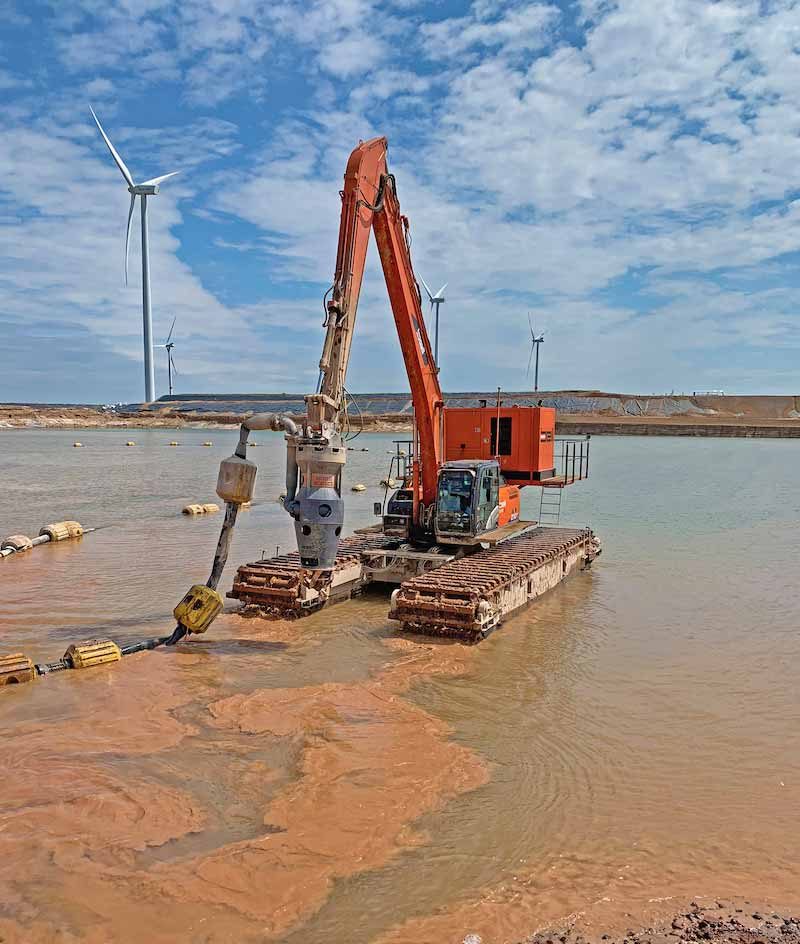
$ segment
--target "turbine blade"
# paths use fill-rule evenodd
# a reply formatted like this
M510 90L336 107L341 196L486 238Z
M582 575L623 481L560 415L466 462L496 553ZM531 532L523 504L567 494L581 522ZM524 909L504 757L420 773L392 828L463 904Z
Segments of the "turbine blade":
M529 326L530 330L532 339L535 337L535 333L531 318L530 312L528 312L527 318L528 316Z
M446 282L438 291L435 296L441 298L444 302L444 292L447 287L448 282L447 284Z
M170 342L175 325L176 320L176 316L174 316L172 324L169 333L167 337L165 346Z
M131 174L124 162L112 144L105 132L91 105L90 110L101 134L115 162L126 181L130 187L134 187L135 185Z
M433 296L427 284L424 279L420 275L420 279L431 302L433 301Z
M533 344L532 344L529 356L529 359L526 371L526 377L529 376L532 359L533 358L534 348Z
M177 375L178 372L171 351L169 355L169 356L172 367L173 373Z
M136 195L132 193L129 211L127 225L125 247L125 284L128 285L128 271L129 249L129 243L131 231L132 219Z
M167 179L176 175L182 171L176 171L151 179L142 182L141 186L155 186L159 184Z

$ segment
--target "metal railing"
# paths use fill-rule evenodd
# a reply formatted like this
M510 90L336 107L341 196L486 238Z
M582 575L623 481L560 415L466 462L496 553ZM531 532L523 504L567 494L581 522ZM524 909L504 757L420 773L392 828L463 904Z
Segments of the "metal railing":
M555 445L556 478L564 479L562 485L568 485L587 478L589 473L589 458L590 436L572 439L557 438Z

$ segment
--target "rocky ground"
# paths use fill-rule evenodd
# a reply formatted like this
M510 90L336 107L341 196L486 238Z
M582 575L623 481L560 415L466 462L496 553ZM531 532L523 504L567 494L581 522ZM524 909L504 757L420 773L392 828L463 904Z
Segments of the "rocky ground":
M611 934L586 931L574 926L537 933L524 939L520 944L679 944L683 942L730 942L736 944L800 944L800 910L792 912L780 911L765 905L758 906L747 900L720 900L700 903L696 901L673 917L652 927L641 929L629 929ZM464 944L479 944L478 936L472 935L464 939Z

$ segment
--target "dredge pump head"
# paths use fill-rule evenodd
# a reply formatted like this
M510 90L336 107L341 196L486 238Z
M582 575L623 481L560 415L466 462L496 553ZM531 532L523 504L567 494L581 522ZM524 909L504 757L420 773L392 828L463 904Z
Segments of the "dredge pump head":
M342 468L346 457L346 448L338 435L328 440L301 439L297 441L294 456L299 473L299 486L295 495L286 501L286 508L295 520L295 529L301 564L305 568L322 571L334 569L344 518L344 503L341 493Z

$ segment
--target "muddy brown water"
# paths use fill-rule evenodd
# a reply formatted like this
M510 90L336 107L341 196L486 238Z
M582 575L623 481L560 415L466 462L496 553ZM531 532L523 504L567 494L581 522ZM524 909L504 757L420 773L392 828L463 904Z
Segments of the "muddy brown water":
M797 681L800 664L800 442L663 440L608 437L593 440L592 478L566 494L562 522L593 525L606 549L592 572L572 578L475 648L396 636L383 596L373 594L296 623L270 623L224 614L207 635L173 650L139 654L111 667L60 675L0 692L5 767L0 782L0 935L5 941L134 942L460 942L468 932L502 943L566 918L626 926L691 895L744 895L800 904L800 698ZM54 431L0 432L0 533L34 532L51 520L73 517L100 530L77 543L49 546L0 562L0 648L44 660L59 657L71 641L101 635L125 642L168 630L172 607L189 585L206 579L221 517L187 519L178 514L184 502L212 500L218 460L232 451L236 433L218 430ZM282 487L281 437L261 433L252 454L259 464L256 505L241 514L224 589L236 564L292 545L291 527L275 499ZM349 459L348 478L371 486L348 500L349 526L369 523L393 437L365 434ZM535 517L537 496L527 489L523 503Z

